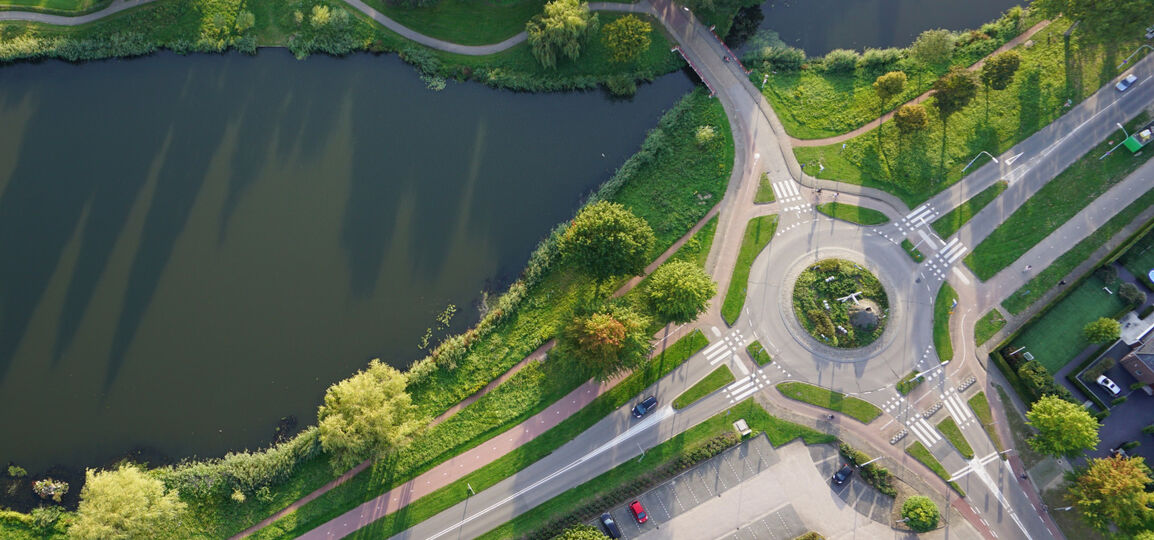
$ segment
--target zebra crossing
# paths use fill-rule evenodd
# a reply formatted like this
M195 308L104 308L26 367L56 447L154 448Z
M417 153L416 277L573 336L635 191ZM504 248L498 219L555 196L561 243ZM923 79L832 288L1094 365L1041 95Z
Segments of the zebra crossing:
M916 411L910 411L914 413L901 421L909 432L924 443L928 447L934 444L942 439L937 430L930 425L921 414ZM895 392L893 396L883 404L882 409L887 413L897 418L901 417L903 411L909 406L909 402L905 396Z
M746 345L744 337L739 329L735 329L725 336L719 341L706 348L703 353L706 358L712 366L736 356L741 349ZM740 366L740 358L737 359Z
M782 211L800 211L809 209L811 205L805 201L799 190L798 186L795 182L787 180L776 182L772 184L777 202L781 207Z
M975 417L959 394L951 389L948 393L939 395L942 401L952 417L955 419L959 427L964 427L975 421Z
M920 229L932 222L938 216L939 212L930 204L923 204L909 213L895 224L899 231L904 234Z
M932 274L936 276L940 279L945 279L945 275L955 262L963 256L968 250L967 246L955 237L936 252L934 256L927 262L927 266Z
M761 372L752 373L749 377L744 377L730 384L724 388L724 393L729 397L728 401L731 405L747 398L763 388L771 384L770 378L765 374Z

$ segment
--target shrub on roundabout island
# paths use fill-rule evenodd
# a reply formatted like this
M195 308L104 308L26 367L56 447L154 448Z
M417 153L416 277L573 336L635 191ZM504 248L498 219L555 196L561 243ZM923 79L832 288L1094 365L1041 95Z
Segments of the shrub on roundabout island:
M872 274L855 263L839 259L825 259L804 270L794 283L793 304L795 313L805 330L821 342L838 348L856 348L870 344L883 333L888 315L888 300L880 281Z

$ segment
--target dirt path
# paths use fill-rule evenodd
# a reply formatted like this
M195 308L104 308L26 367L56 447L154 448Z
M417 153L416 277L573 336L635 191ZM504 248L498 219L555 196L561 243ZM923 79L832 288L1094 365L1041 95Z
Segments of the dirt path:
M829 145L844 142L869 132L892 118L899 106L878 118L852 131L841 135L819 139L799 139L791 136L790 140L793 147L808 147ZM1051 23L1047 19L1036 24L1021 34L1004 44L993 52L969 67L969 71L975 71L981 68L987 59L995 55L1013 48L1024 42ZM920 104L931 97L934 90L930 90L903 104Z

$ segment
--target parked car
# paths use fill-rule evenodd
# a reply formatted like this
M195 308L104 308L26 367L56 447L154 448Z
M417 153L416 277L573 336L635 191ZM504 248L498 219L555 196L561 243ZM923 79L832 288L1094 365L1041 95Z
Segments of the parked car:
M1120 92L1124 92L1138 80L1137 76L1135 74L1131 74L1120 81L1115 85L1116 89Z
M656 397L651 395L647 397L633 408L632 412L635 417L640 418L656 407L658 403Z
M638 523L644 523L649 519L643 507L640 502L635 500L629 506L630 510Z
M618 526L615 521L609 513L603 513L600 517L600 522L607 536L614 539L622 538L622 534Z
M833 475L832 480L837 485L841 485L849 480L853 473L853 468L850 464L846 463Z
M1110 379L1104 375L1100 375L1096 380L1097 383L1105 389L1113 396L1117 396L1121 393L1121 389Z

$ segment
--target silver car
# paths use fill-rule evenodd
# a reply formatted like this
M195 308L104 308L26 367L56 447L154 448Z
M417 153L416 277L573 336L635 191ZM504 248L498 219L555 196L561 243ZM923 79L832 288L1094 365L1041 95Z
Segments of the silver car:
M1119 92L1123 92L1133 85L1137 80L1137 75L1131 74L1120 81L1116 84L1116 88Z
M1116 396L1121 393L1121 389L1110 379L1104 375L1100 375L1096 380L1097 383L1109 392L1112 396Z

